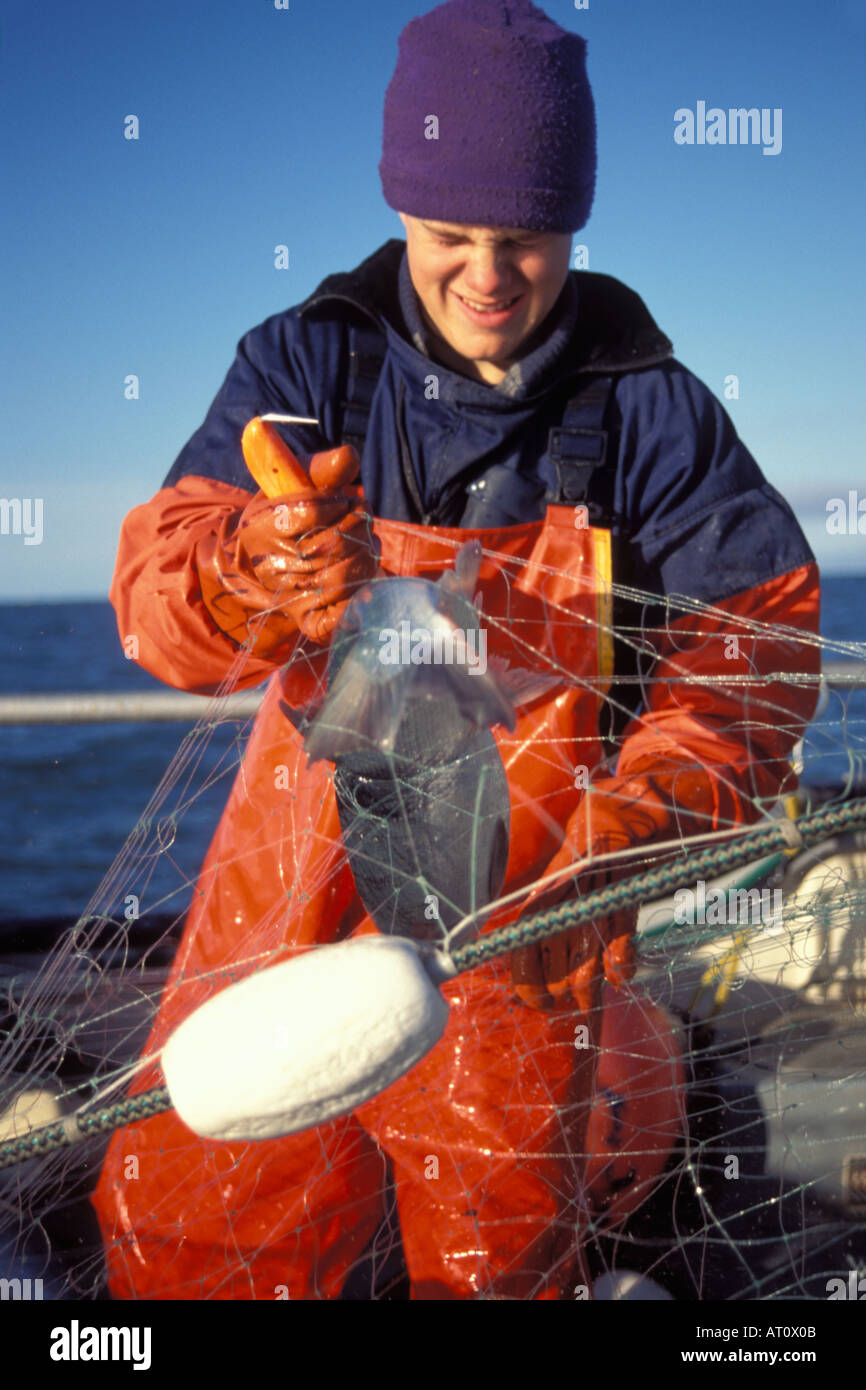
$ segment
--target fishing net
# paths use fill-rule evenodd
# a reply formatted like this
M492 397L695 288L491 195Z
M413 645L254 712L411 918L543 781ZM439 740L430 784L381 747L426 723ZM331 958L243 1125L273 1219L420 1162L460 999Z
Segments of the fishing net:
M226 798L243 765L254 721L234 713L230 696L244 680L245 652L176 753L117 859L74 927L6 950L2 965L0 1272L56 1299L107 1298L107 1261L132 1281L156 1249L164 1258L163 1297L294 1297L294 1264L308 1269L306 1296L367 1300L408 1298L407 1243L437 1221L465 1233L475 1297L541 1297L560 1270L559 1296L693 1300L819 1299L866 1264L866 825L863 809L866 698L845 665L866 660L866 648L747 623L748 671L733 661L729 689L750 689L738 735L765 760L767 730L793 723L785 688L813 689L816 649L827 673L815 718L791 754L801 787L778 804L746 786L753 841L735 824L674 836L613 858L564 904L612 905L587 893L606 891L639 908L635 975L619 989L607 983L597 1004L607 1022L563 1003L553 1016L530 1008L515 996L504 937L496 960L473 963L471 951L516 923L504 907L453 940L463 967L449 987L452 1010L464 1020L465 1128L442 1118L435 1049L410 1075L409 1084L370 1100L351 1130L328 1126L299 1135L281 1170L275 1140L236 1142L184 1166L181 1150L199 1142L173 1119L161 1148L139 1151L137 1136L169 1117L145 1119L148 1095L160 1110L163 1078L146 1049L176 953L196 885L184 839L204 796ZM717 641L720 615L687 599L668 601L615 585L616 617L581 629L614 643L617 667L602 689L605 766L589 773L611 775L628 723L633 731L651 701L656 638L685 615ZM232 922L233 976L249 976L287 957L280 931L287 901L345 889L345 859L335 853L314 883L299 881L288 864L267 919ZM116 1222L104 1240L89 1200L115 1130L121 1134L115 1177ZM422 825L425 799L453 795L395 759L391 795ZM588 1066L581 1032L587 1023L607 1030L590 1119L573 1078ZM208 1253L184 1266L182 1232L170 1227L179 1208L207 1215ZM231 982L221 965L196 973L181 1012ZM473 1066L504 1100L495 1123L474 1113ZM767 680L762 643L787 641L786 671ZM354 1231L344 1279L331 1264L340 1229ZM697 682L692 712L727 679L723 670ZM484 1254L491 1226L505 1255L495 1271ZM485 906L490 857L478 866L475 902ZM381 802L354 797L355 817L382 815ZM321 834L316 808L300 804L311 839ZM256 1237L235 1237L255 1209ZM146 1212L134 1194L145 1181L151 1194ZM419 861L422 902L432 888ZM432 914L440 936L455 925ZM159 1200L170 1214L159 1227Z

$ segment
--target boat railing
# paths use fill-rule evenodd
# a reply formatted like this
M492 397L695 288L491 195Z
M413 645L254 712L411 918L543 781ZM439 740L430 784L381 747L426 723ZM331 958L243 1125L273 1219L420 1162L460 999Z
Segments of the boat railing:
M264 697L263 688L228 695L219 699L174 691L156 692L25 694L0 697L0 725L108 723L197 722L210 711L221 721L246 720L256 713Z
M174 691L17 694L0 697L0 725L103 723L197 722L210 712L219 722L248 719L256 713L264 698L265 686L218 698ZM806 674L794 676L798 683L820 682L819 711L824 707L829 690L850 691L866 689L866 661L832 661L824 664L820 677ZM758 678L757 683L768 684L775 680L792 679L791 673L769 673ZM725 683L755 682L755 677L725 678ZM706 677L694 678L705 683Z

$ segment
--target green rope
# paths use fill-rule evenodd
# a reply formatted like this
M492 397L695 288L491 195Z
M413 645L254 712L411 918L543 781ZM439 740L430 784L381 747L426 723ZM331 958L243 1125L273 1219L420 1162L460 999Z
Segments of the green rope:
M70 1116L0 1145L0 1170L35 1157L41 1157L92 1136L117 1129L128 1123L171 1109L171 1101L167 1088L160 1087L126 1099L107 1109L80 1116Z
M570 900L513 925L500 928L453 951L452 959L458 973L570 929L581 922L607 916L632 904L661 898L705 875L712 878L760 857L791 847L787 833L773 823L763 830L746 830L743 836L591 893L584 898ZM111 1108L60 1121L0 1145L0 1170L37 1156L41 1157L60 1148L170 1109L172 1104L166 1087L159 1087L117 1103ZM866 829L866 799L859 799L806 815L796 823L803 848L845 830Z
M745 832L745 840L729 842L691 855L684 861L669 864L596 891L579 900L571 900L511 926L501 928L454 951L452 959L459 972L515 950L568 930L580 922L610 914L634 903L662 898L678 888L687 886L703 874L713 878L754 859L789 847L788 833L776 825L763 830ZM866 829L866 799L860 799L804 817L796 823L802 847L809 846L845 829Z
M747 843L732 841L688 856L686 860L669 864L596 891L579 900L573 899L511 926L501 928L454 951L452 959L459 972L567 930L584 921L606 916L634 903L662 898L677 888L687 886L703 874L713 877L790 845L784 830L772 827L765 830L747 832ZM803 846L816 843L842 828L866 828L866 799L846 804L851 814L842 818L837 812L820 812L796 822Z

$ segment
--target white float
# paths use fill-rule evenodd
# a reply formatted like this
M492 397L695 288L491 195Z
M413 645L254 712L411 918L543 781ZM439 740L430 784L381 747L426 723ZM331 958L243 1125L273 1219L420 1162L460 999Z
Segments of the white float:
M64 1117L68 1110L52 1092L46 1089L32 1089L21 1092L7 1109L0 1114L0 1142L4 1142L25 1136L33 1131L54 1123Z
M444 953L421 949L406 938L376 936L320 947L253 975L212 997L176 1029L162 1052L162 1068L172 1103L183 1122L197 1134L222 1140L274 1138L317 1126L355 1108L411 1069L440 1040L448 1018L448 1006L436 983L455 973Z

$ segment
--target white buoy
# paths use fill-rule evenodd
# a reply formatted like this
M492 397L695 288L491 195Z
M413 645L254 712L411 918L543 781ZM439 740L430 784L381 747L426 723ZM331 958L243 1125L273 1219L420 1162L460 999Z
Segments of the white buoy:
M448 1005L434 982L454 973L441 953L422 956L415 944L404 937L361 937L313 950L251 976L211 998L177 1028L162 1051L162 1068L173 1106L186 1125L200 1135L220 1139L265 1139L301 1131L347 1113L391 1084L431 1050L442 1035L448 1018Z
M593 1283L593 1300L598 1301L673 1301L671 1294L648 1275L629 1270L605 1272Z
M35 1130L56 1122L65 1115L66 1109L53 1093L46 1089L29 1089L21 1092L9 1107L0 1114L0 1143L26 1135Z

